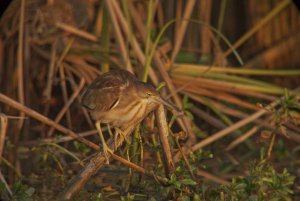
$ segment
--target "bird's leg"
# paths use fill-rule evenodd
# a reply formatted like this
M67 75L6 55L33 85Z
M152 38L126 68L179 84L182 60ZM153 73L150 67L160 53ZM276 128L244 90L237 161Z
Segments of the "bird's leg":
M102 129L101 131L100 121L96 121L95 125L99 134L103 149L103 152L106 159L106 164L109 164L109 153L113 153L113 152L107 145L103 136Z
M116 143L119 136L122 136L124 140L125 140L127 144L130 144L129 139L126 138L122 130L116 127L115 130L115 138L114 136L115 147L117 147L117 144Z

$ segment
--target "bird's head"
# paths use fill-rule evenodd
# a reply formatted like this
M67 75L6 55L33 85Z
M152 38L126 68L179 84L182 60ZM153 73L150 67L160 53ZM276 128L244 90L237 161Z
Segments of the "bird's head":
M149 103L163 104L164 105L171 110L173 110L178 112L179 110L177 107L170 103L168 101L161 97L161 96L152 85L147 83L141 82L140 83L137 89L138 95L141 98L145 100L149 101Z

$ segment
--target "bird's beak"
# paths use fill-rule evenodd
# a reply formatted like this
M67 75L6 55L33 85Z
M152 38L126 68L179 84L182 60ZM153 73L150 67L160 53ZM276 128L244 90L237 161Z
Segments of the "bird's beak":
M181 113L183 112L171 103L159 96L154 96L153 98L155 102L160 103L158 104L162 104L164 105L171 110L175 111L176 112Z

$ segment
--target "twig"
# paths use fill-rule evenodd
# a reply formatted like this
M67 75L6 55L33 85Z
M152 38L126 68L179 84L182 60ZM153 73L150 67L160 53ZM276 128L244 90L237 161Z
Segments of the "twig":
M205 56L209 55L211 50L211 42L210 38L211 34L211 30L207 27L206 26L202 26L201 29L201 41L200 43L202 55ZM212 0L207 0L205 1L201 1L199 2L200 10L199 16L200 18L199 20L204 22L206 24L211 24L210 18L211 19L212 8L212 4L213 4ZM186 19L188 18L183 18Z
M62 65L60 65L59 68L60 81L60 85L62 90L62 95L65 105L69 104L68 103L68 95L66 83L65 74L64 66ZM68 127L68 128L72 129L72 123L70 110L66 110L66 119Z
M4 177L0 169L0 179L1 181L5 186L10 196L14 195L13 194L11 190Z
M29 116L30 116L48 125L53 127L61 132L74 138L77 139L88 146L96 150L99 150L99 146L92 142L80 137L78 139L78 135L69 129L66 128L56 123L52 120L31 109L8 97L1 93L0 94L0 102L2 102L7 105L16 109L23 112Z
M44 109L44 113L42 113L46 116L48 116L49 108L50 110L50 104L47 102L50 101L52 92L52 84L54 79L55 73L55 62L56 60L57 40L55 40L52 45L51 48L51 53L49 66L48 70L46 86L43 92L43 96L45 97L46 101L46 105Z
M123 36L122 37L121 31L119 25L117 21L116 14L117 11L113 8L112 2L116 1L114 0L106 0L105 3L106 1L107 8L109 12L113 26L116 36L116 38L120 47L120 49L123 61L125 65L127 70L131 72L133 72L133 67L132 67L130 59L127 51L126 48Z
M230 55L234 49L236 49L239 47L254 34L263 26L269 22L275 16L280 12L287 6L292 2L289 0L283 0L271 11L260 21L251 29L234 43L233 46L224 53L226 57Z
M131 45L137 57L142 65L146 65L146 59L144 53L143 53L139 43L138 42L135 36L131 34L131 32L128 23L123 15L119 6L115 1L112 1L112 5L117 12L116 13L117 16L121 26L123 30L126 35L130 40ZM152 68L150 68L149 75L152 81L156 86L157 84L158 86L159 82L158 78Z
M21 0L20 15L19 31L18 40L18 54L17 58L18 74L18 98L21 104L25 104L24 89L24 77L23 73L24 73L23 59L24 53L23 55L24 41L24 25L25 5L25 0ZM19 132L23 125L24 121L24 119L20 119L18 123L18 127L19 131L18 132L15 136L15 143L17 144L18 139L20 134L19 133ZM22 112L21 111L20 116L24 117L24 113Z
M184 150L186 154L187 153L191 151L195 151L208 145L223 137L224 137L234 131L257 119L261 116L269 112L270 110L271 109L278 105L280 102L284 97L282 97L282 98L278 100L273 102L264 108L241 120L231 126L227 127L227 128L220 131L214 134L207 138L196 144L190 148L187 148ZM300 87L290 92L291 96L293 96L299 93ZM180 157L180 153L177 153L174 157L174 161L178 161Z
M39 140L33 140L21 142L20 145L30 147L34 147L40 145L38 144L47 143L62 143L70 141L75 140L78 138L83 138L92 135L97 134L97 130L93 129L95 130L91 130L83 132L76 134L79 136L76 138L69 136L56 137L43 139Z
M8 119L6 115L1 113L0 114L0 156L2 156L4 148L5 141L6 131L8 123Z
M182 44L183 39L187 28L187 26L189 22L185 20L184 20L180 22L180 26L178 30L178 33L176 33L176 42L175 42L171 58L171 63L174 63L176 57L179 51ZM196 1L194 0L189 0L187 3L183 16L183 19L189 19L191 15L195 5Z
M198 169L196 172L196 173L198 176L202 176L207 179L215 182L216 183L226 185L227 185L231 182L228 182L228 181L224 179L214 175L205 171Z
M178 140L178 136L174 136L174 139L176 144L178 148L180 153L181 153L181 157L182 156L185 163L188 169L191 176L191 178L195 180L195 177L193 171L189 162L187 158L183 152L183 151Z
M85 80L83 79L81 79L79 86L74 92L70 98L66 103L59 113L57 115L54 121L56 122L54 123L59 123L63 116L69 108L74 101L78 96L84 86L85 82ZM51 137L55 129L54 127L51 127L47 135L49 137Z
M260 127L261 126L255 126L253 127L242 135L230 143L225 149L226 151L230 151L231 150L241 143L243 142L257 132Z
M98 37L89 33L78 29L79 28L73 27L71 26L61 22L57 22L56 25L59 28L65 31L80 37L91 41L93 42L97 42L99 40Z
M158 52L157 51L154 55L154 60L157 67L162 77L166 83L169 90L173 98L175 103L178 108L181 108L181 100L177 93L172 81L165 68L165 66ZM144 44L146 41L146 31L145 33L146 28L141 19L135 7L132 3L133 2L129 2L129 6L131 11L133 21L142 37ZM191 125L191 120L184 116L182 119L178 118L177 121L182 128L184 130L188 133L189 137L188 141L186 142L187 146L189 146L195 142L196 138L195 134L192 130Z
M78 87L77 83L75 82L73 74L68 70L66 69L67 74L71 85L72 90L75 91ZM91 128L94 128L94 124L93 124L91 119L89 115L87 110L83 107L81 107L81 110L85 117L87 122ZM77 96L77 100L80 104L81 102L81 96Z
M167 177L172 173L174 173L175 169L175 166L172 157L171 148L170 148L168 136L169 136L169 130L163 105L160 105L156 111L155 112L156 121L158 126L159 131L159 135L162 147L165 164L165 170Z

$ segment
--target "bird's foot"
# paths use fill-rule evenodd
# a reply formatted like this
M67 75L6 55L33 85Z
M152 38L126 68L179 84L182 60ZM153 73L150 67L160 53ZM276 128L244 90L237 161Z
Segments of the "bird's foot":
M106 143L102 143L103 153L106 161L104 162L107 164L109 164L110 155L113 154L114 151L109 148Z
M115 128L115 138L114 136L115 147L117 147L117 144L116 144L119 137L120 136L122 136L124 140L125 140L127 144L130 144L130 142L128 138L126 138L126 137L121 129L117 128Z

